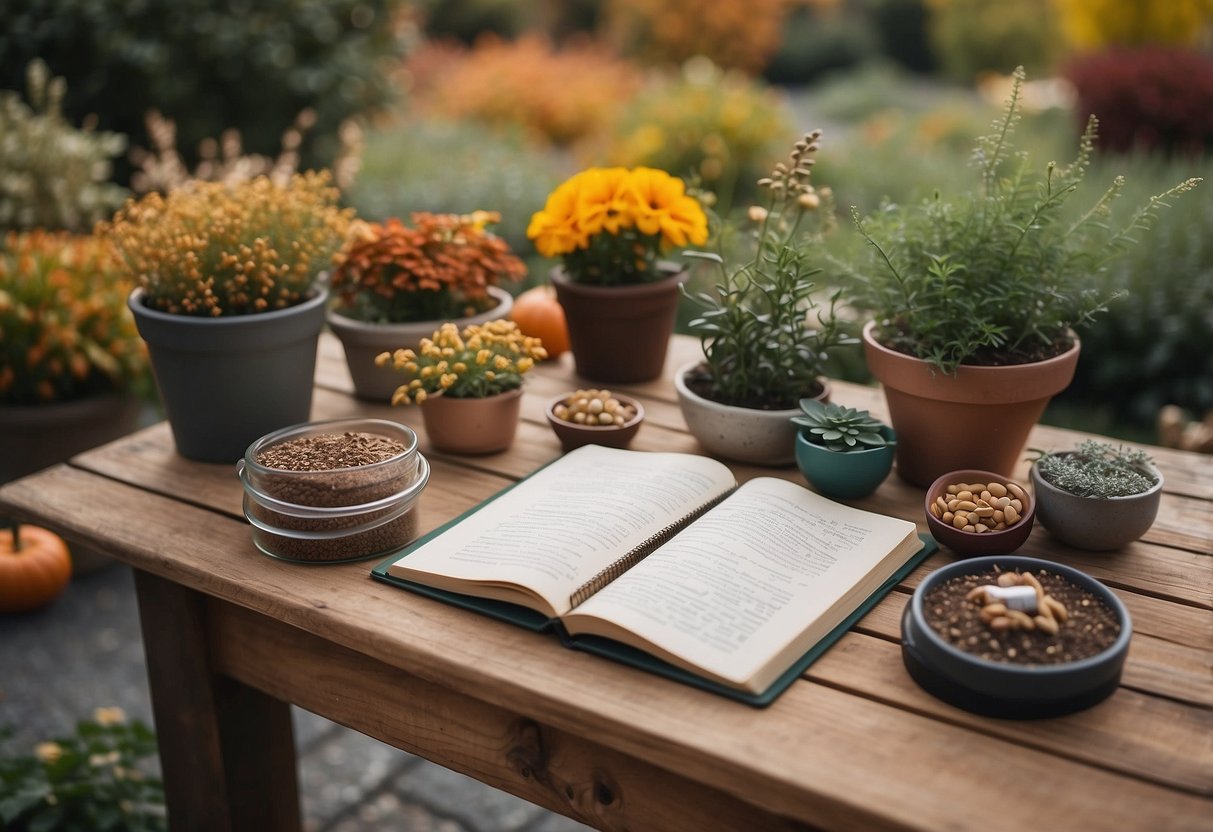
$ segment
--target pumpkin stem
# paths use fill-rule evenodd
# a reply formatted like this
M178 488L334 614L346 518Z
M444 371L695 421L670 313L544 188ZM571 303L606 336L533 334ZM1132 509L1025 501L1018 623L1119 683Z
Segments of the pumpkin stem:
M10 521L10 530L13 538L12 547L12 552L17 554L21 549L21 540L19 532L20 528L20 524L15 521Z

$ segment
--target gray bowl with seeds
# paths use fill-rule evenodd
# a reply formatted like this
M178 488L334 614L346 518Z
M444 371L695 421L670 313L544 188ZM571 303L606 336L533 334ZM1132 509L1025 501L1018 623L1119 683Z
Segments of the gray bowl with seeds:
M1085 709L1110 696L1118 687L1132 632L1130 614L1114 593L1089 575L1060 563L1022 556L1004 555L967 559L935 570L920 583L906 606L902 620L902 657L909 674L924 690L950 704L980 714L1013 719L1052 717ZM981 588L1033 586L1036 603L1011 617L1001 599L982 594Z

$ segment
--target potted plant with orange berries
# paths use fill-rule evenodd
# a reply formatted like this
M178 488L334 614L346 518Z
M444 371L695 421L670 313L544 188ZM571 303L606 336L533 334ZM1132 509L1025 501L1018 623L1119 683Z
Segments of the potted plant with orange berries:
M125 301L132 287L113 248L102 238L36 231L7 234L0 244L0 483L21 477L134 430L141 407L140 394L150 387L146 353Z
M320 272L328 268L345 239L352 212L338 208L338 192L327 173L308 172L281 184L263 176L233 184L192 181L166 195L151 193L121 209L100 231L115 244L137 286L127 301L142 337L147 342L154 374L179 453L192 460L232 463L258 437L287 425L309 420L317 341L323 326L327 289L317 283Z
M452 322L445 323L428 338L424 338L417 349L400 349L377 356L376 363L408 374L409 380L399 386L392 397L392 404L419 404L429 445L435 450L463 454L486 454L505 450L512 444L519 417L523 375L548 355L539 339L524 335L513 321L501 319L460 328Z
M467 215L418 212L411 215L411 226L394 217L382 223L355 222L330 281L334 302L328 311L328 325L342 342L357 395L368 400L389 401L399 382L392 372L375 364L375 357L386 350L417 347L423 337L429 336L446 320L463 327L504 317L511 311L513 296L497 284L522 278L526 272L525 264L488 227L501 219L497 212L477 211Z
M739 264L730 264L720 253L709 252L690 253L715 264L719 277L711 290L688 295L701 311L687 326L701 339L702 356L675 371L675 387L689 431L714 455L756 464L789 466L793 461L798 426L790 420L801 413L800 404L806 400L828 401L829 389L822 368L832 348L856 340L846 336L835 317L833 299L825 307L816 299L812 253L821 236L832 227L831 190L815 187L809 182L821 132L814 130L795 144L788 159L757 183L767 196L766 204L751 206L748 219L754 226L747 255Z
M533 215L527 232L541 255L561 259L561 265L552 271L552 282L566 317L571 347L578 374L591 380L620 383L638 382L658 378L664 367L667 342L672 331L685 273L682 265L659 259L672 250L703 245L708 239L708 219L698 200L687 193L683 181L657 169L587 168L561 184L549 195L545 207Z

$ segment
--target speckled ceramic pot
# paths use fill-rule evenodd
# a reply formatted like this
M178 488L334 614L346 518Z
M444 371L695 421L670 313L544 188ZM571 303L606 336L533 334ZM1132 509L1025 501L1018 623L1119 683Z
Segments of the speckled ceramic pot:
M1146 466L1147 471L1157 479L1155 485L1146 492L1130 496L1105 498L1080 497L1053 486L1040 476L1037 465L1033 464L1030 475L1037 506L1036 512L1040 523L1057 539L1071 546L1085 550L1104 551L1119 549L1143 536L1153 524L1158 512L1162 494L1163 480L1160 472L1152 465Z
M799 426L790 420L802 411L798 408L772 411L726 405L703 398L688 388L684 376L700 364L698 360L680 367L673 376L681 409L689 431L711 455L736 461L769 466L787 466L795 463L795 444ZM818 400L828 401L829 386L823 379L824 389Z

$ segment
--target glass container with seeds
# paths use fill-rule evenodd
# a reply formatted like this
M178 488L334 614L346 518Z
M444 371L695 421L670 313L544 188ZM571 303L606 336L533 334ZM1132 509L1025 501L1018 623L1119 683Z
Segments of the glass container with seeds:
M407 426L381 419L342 419L293 426L271 434L252 444L237 469L245 489L245 515L253 526L253 540L264 553L289 560L336 562L372 557L402 547L416 535L415 504L428 479L429 466L417 450L417 435Z

